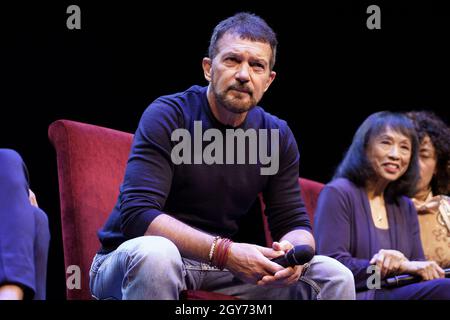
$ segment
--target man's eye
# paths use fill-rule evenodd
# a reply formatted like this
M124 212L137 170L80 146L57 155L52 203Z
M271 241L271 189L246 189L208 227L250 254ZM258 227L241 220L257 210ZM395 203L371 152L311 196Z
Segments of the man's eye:
M253 65L252 63L252 67L259 70L264 70L264 65L260 63L254 63Z

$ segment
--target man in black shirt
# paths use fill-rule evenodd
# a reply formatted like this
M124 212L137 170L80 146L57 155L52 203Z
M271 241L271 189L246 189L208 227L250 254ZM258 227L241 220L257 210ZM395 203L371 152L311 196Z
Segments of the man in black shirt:
M274 32L261 18L251 14L240 13L221 22L215 29L211 39L208 58L203 59L204 76L209 83L207 87L194 86L183 92L158 98L145 111L137 129L118 201L109 219L98 235L103 246L94 259L91 270L91 289L94 296L100 299L177 299L181 290L188 289L204 289L248 299L353 299L355 294L352 275L349 270L335 260L317 255L308 264L285 268L270 260L298 245L315 246L307 213L300 197L298 178L299 153L295 139L285 121L267 113L256 105L275 78L274 66L277 41ZM238 222L249 210L259 192L263 193L271 233L275 241L272 248L230 241L238 229Z

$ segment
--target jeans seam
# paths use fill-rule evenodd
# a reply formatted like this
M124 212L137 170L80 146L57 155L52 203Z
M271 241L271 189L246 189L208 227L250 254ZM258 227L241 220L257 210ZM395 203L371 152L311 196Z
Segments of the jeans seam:
M306 277L302 277L298 280L307 284L312 287L312 288L315 292L317 296L317 299L320 300L320 293L321 289L319 285L313 280L305 278Z
M316 292L316 296L317 300L320 300L320 293L321 289L320 287L314 280L310 279L307 278L306 275L310 269L310 264L309 263L305 264L305 270L304 270L302 275L299 280L307 284L312 287L312 289Z

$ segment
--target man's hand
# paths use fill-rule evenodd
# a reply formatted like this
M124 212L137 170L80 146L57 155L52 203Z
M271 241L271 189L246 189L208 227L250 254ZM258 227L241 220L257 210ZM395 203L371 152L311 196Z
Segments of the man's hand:
M370 261L370 264L375 264L380 271L382 279L389 275L393 275L401 273L401 265L408 260L402 253L396 250L388 250L382 249L374 255Z
M407 273L421 276L425 280L429 280L441 278L445 278L445 273L443 269L434 261L406 261L401 264L400 273Z
M244 282L255 284L265 276L272 276L279 271L285 268L269 260L284 254L284 251L259 246L245 243L233 243L230 248L226 268Z
M283 268L278 271L273 275L268 275L264 276L261 280L256 283L259 285L267 285L275 287L285 287L297 282L301 275L303 271L304 265L296 265L298 266ZM276 252L282 251L284 254L294 247L290 242L284 240L280 242L274 242L272 247Z

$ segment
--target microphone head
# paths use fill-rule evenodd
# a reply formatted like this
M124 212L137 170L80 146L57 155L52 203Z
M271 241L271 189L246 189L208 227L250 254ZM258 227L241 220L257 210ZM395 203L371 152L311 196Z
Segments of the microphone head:
M313 258L315 253L313 248L311 246L307 245L298 245L293 248L286 253L286 258L289 263L290 266L298 265L302 265L308 262Z

